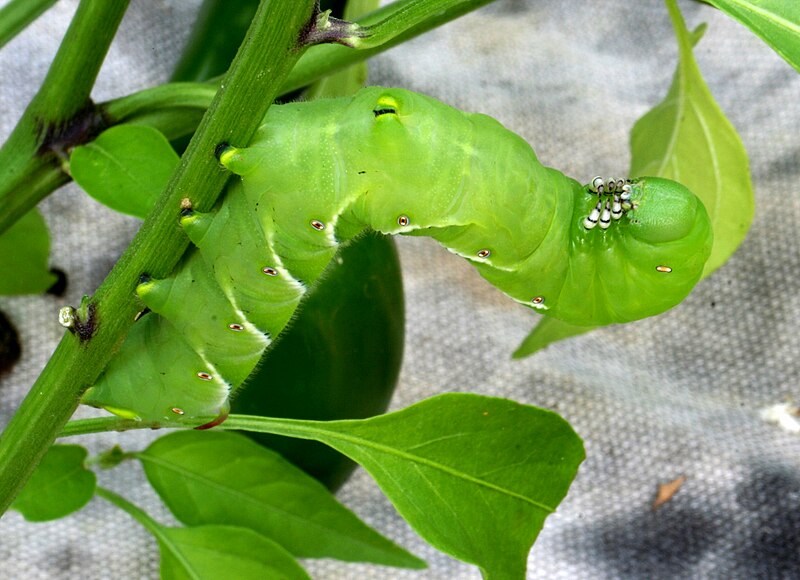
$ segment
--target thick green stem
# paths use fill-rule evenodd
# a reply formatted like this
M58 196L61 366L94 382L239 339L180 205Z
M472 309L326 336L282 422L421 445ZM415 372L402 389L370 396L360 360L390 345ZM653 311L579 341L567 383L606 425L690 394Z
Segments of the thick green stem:
M315 0L263 0L246 39L180 164L156 206L125 253L93 297L81 310L80 333L65 335L43 372L0 438L0 511L4 511L25 483L40 459L74 411L84 390L94 383L129 329L140 306L134 298L134 290L143 272L158 278L168 276L189 243L177 224L185 199L201 212L212 207L228 176L213 155L219 143L245 144L249 142L284 79L301 54L297 40L311 17Z
M61 170L61 158L64 143L74 139L73 131L76 125L85 130L95 123L89 96L95 80L129 0L98 2L94 0L82 0L43 83L7 141L0 150L0 232L4 231L52 190L68 180Z
M32 113L45 132L60 129L59 124L63 123L85 108L89 102L89 96L100 68L120 22L129 4L129 0L116 0L112 2L98 2L94 0L82 0L68 29L40 90L31 102L25 114ZM41 138L46 139L53 135L43 134Z
M39 16L56 2L56 0L12 0L0 10L0 48L6 44Z

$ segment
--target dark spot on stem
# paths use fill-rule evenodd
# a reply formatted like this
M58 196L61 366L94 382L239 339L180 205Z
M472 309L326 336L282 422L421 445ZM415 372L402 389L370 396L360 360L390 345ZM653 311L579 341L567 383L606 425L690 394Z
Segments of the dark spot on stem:
M60 158L67 158L70 150L77 146L91 141L97 137L100 133L111 125L110 120L105 116L104 111L89 99L86 104L70 118L65 120L54 121L39 119L36 123L41 143L36 154L43 156L49 153L54 153Z
M97 317L96 307L95 303L90 302L87 307L87 315L85 319L80 318L76 313L73 323L69 330L79 338L82 345L91 339L95 333L99 325Z

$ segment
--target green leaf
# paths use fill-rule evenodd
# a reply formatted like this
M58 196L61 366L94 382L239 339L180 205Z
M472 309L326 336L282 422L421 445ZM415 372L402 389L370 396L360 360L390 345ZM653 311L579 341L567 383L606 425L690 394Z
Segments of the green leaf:
M75 148L70 156L70 172L74 180L93 198L114 210L142 218L146 217L162 190L166 185L179 159L164 135L152 127L141 125L119 125L106 130L92 142Z
M640 176L649 175L669 178L683 183L703 201L711 218L714 234L714 245L703 274L707 276L727 260L744 239L752 221L754 210L754 199L747 154L736 131L715 102L701 75L692 53L692 42L699 40L699 35L692 39L674 0L666 0L678 40L680 60L666 99L636 122L631 134L632 161L630 174Z
M47 521L64 517L82 508L94 495L96 483L96 475L84 466L88 450L78 445L54 445L48 451L28 482L11 507L21 513L26 520L37 522Z
M430 398L403 410L368 419L326 422L273 419L232 415L229 419L233 426L322 441L360 463L374 478L398 511L415 530L432 545L462 560L479 566L485 577L503 579L524 578L528 553L546 518L563 499L584 455L582 442L566 421L553 412L502 399L463 393L451 393Z
M50 241L47 227L39 211L34 208L26 214L0 236L0 267L6 275L0 277L0 294L7 295L38 293L44 292L55 283L57 277L49 271L48 264Z
M310 578L306 572L288 552L278 544L249 529L233 526L208 525L199 527L183 528L162 527L161 532L157 537L161 555L161 580L215 580L226 578L239 580L292 579L305 580Z
M800 4L795 0L705 0L738 21L749 29L763 40L800 73Z
M274 452L239 434L219 432L181 431L161 437L137 456L142 462L149 481L176 517L186 525L220 524L247 527L277 542L294 555L300 557L329 557L347 561L361 561L393 566L423 568L424 563L370 528L336 500L324 486Z
M512 356L514 358L525 358L545 348L555 342L583 334L598 328L597 326L581 326L573 325L549 316L543 316L538 322L534 328L515 351Z
M278 578L289 580L305 580L309 578L306 572L286 550L274 542L249 529L233 526L208 525L189 528L166 527L157 522L145 512L110 490L98 487L97 495L112 503L130 515L155 537L159 546L161 558L161 580L214 580L222 578L241 580L250 579L254 580Z

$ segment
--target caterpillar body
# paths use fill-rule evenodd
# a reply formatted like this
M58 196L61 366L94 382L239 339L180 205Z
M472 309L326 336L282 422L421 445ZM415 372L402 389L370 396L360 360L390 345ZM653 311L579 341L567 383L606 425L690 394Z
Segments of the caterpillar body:
M427 235L475 265L481 275L516 301L573 324L594 325L631 321L660 313L679 303L698 281L713 242L709 218L701 202L688 189L672 181L647 177L621 181L596 179L586 187L539 162L529 144L487 115L463 113L434 99L404 90L368 87L352 97L272 106L249 148L225 147L219 161L241 178L227 190L225 201L212 213L186 211L180 222L193 244L170 279L142 281L136 292L151 312L138 321L101 379L85 395L83 401L126 417L169 424L188 418L226 415L229 397L246 379L265 350L287 324L307 291L319 278L341 244L370 229L388 234Z

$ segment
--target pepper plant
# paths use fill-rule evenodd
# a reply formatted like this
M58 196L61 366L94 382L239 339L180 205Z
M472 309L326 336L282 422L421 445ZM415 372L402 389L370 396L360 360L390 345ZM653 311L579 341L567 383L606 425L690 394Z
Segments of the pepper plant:
M34 522L66 516L96 496L115 504L158 539L163 577L307 577L296 558L326 557L416 568L425 564L362 523L315 481L276 453L229 429L321 441L359 463L372 475L409 524L434 546L480 568L485 577L524 578L528 553L547 516L563 498L584 455L580 439L563 419L551 412L505 400L468 394L443 394L387 415L366 419L326 421L233 414L221 426L207 432L182 430L163 436L142 451L113 450L89 461L80 445L51 445L57 437L151 426L112 417L69 421L82 392L96 380L140 312L132 293L142 273L167 278L189 244L176 225L188 194L199 209L213 207L228 177L215 157L222 143L247 143L271 104L386 49L482 5L489 0L400 0L352 22L331 17L311 0L291 2L262 1L225 77L203 83L212 72L177 72L175 77L197 82L172 82L97 104L88 95L128 3L82 0L48 75L0 153L0 228L14 248L24 243L34 251L25 268L27 284L6 293L45 291L56 279L47 269L43 225L34 205L79 172L75 152L95 145L115 127L153 128L180 148L179 140L193 133L179 162L147 161L165 169L163 192L144 205L148 215L131 246L96 292L63 318L70 328L40 377L4 431L0 446L0 495L4 508L12 507ZM666 175L684 159L679 147L665 152L657 139L636 145L636 131L664 135L677 128L690 141L692 129L674 115L673 103L692 98L718 114L693 62L691 47L703 33L687 31L673 1L668 3L679 41L681 59L670 95L634 128L634 167ZM114 467L128 460L140 461L153 487L184 527L167 527L118 494L97 485L91 465ZM797 69L800 64L795 37L762 10L751 13L720 0L712 2L766 37ZM715 269L734 251L748 229L752 199L749 176L721 175L738 186L731 199L741 219L738 227L717 239ZM11 0L0 12L0 43L6 42L54 1ZM518 353L529 354L550 341L582 331L547 319ZM717 225L731 214L723 205L716 205ZM16 242L20 223L35 234ZM294 505L291 517L275 517L275 510ZM237 510L235 498L247 497L249 509ZM733 137L730 156L744 155ZM729 131L722 114L714 129ZM382 389L395 381L391 376L379 379ZM706 202L708 186L696 191ZM758 17L778 25L766 29ZM339 474L326 483L341 483Z

